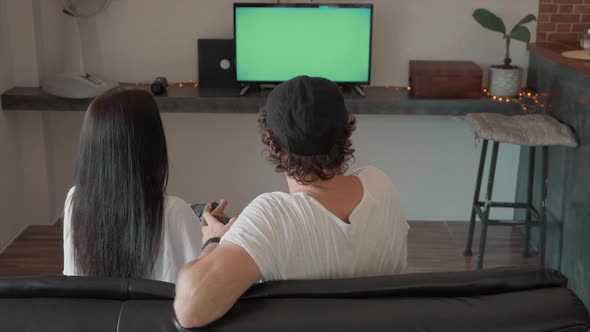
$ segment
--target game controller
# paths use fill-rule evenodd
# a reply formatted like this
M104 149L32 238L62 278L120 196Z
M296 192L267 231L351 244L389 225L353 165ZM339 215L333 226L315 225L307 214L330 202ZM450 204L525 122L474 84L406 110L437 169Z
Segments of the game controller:
M199 203L197 204L192 204L191 207L195 213L199 218L201 218L207 203ZM229 223L231 219L231 217L222 216L216 215L214 215L215 218L223 224L225 225ZM219 205L217 202L211 202L212 210L213 210Z

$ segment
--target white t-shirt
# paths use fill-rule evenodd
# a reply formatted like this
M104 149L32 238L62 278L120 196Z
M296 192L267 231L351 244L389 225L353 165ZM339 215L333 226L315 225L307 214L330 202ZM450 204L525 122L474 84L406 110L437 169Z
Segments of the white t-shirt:
M201 250L202 238L201 223L199 219L187 203L183 200L174 196L165 196L163 219L163 227L161 244L156 261L151 274L147 279L157 280L174 283L176 282L178 272L187 263L199 257ZM72 188L69 192L65 203L64 212L64 225L63 234L64 240L63 244L64 248L64 275L81 275L75 261L73 249L73 241L71 231L71 223L72 211L70 202L75 188Z
M289 194L277 192L260 195L245 208L228 232L223 236L222 241L230 241L244 248L256 263L265 281L295 279L329 279L396 274L405 271L407 255L407 235L409 227L401 211L399 194L386 174L377 168L369 166L350 174L358 177L363 187L363 197L349 217L349 224L345 223L333 214L312 197L304 193Z

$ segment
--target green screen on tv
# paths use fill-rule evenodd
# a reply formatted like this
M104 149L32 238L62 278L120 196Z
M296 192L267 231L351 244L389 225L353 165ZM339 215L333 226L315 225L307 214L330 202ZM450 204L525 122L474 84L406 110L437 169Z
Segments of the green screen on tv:
M236 77L239 82L282 82L300 75L326 78L336 82L347 83L369 83L370 73L372 5L357 5L353 6L333 5L299 6L277 6L246 4L234 4L236 56Z

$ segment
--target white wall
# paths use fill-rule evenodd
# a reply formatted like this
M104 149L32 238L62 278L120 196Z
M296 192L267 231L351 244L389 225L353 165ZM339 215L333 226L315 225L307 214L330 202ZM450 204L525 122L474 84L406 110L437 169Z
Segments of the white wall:
M22 214L23 204L21 160L20 155L20 150L18 142L18 122L17 115L3 112L0 104L0 227L0 252L24 229L25 225ZM7 5L6 0L0 0L0 94L13 86L13 79L11 45L9 38L9 29L7 17Z
M6 6L7 14L5 20L8 26L9 36L7 43L11 44L12 57L11 62L13 74L13 81L16 86L39 86L39 67L38 56L43 56L42 52L38 54L37 41L35 34L35 23L33 13L33 0L6 0Z
M402 195L402 205L408 218L412 220L468 220L479 156L480 146L476 146L473 133L468 124L461 118L431 116L361 115L358 119L358 128L353 138L357 159L352 168L373 164L379 166L392 178ZM226 198L230 200L230 211L236 213L257 195L264 192L288 190L283 176L274 173L273 167L263 159L262 148L257 131L255 114L211 114L163 113L163 120L166 133L170 160L170 179L168 192L191 202L208 201ZM52 159L47 164L54 170L51 174L54 184L51 194L55 211L60 212L68 189L72 184L75 164L77 141L83 114L75 112L48 112L48 139L47 148ZM510 200L514 198L519 152L518 147L502 145L498 165L494 197L499 200ZM510 211L498 211L493 217L510 218Z
M233 38L233 0L114 0L109 8L94 18L83 20L82 27L85 43L85 59L90 72L103 73L114 80L126 82L148 82L162 74L173 82L193 80L197 78L196 46L198 38ZM483 29L471 17L473 10L480 7L488 8L504 18L509 28L526 14L538 12L538 0L411 0L329 0L321 2L367 2L374 3L374 19L372 84L406 86L408 79L408 60L413 59L472 60L483 66L502 63L504 55L504 43L500 35ZM523 43L514 42L512 48L514 63L523 66L528 65L528 56ZM532 34L535 37L535 24L531 24ZM300 0L284 2L306 2Z
M35 34L35 41L38 54L37 61L39 68L39 81L64 70L64 36L63 32L64 24L62 9L61 4L63 0L33 0L33 15Z
M11 44L9 38L10 38L9 27L7 17L7 9L6 0L0 0L0 93L5 91L13 86L12 54Z
M64 201L67 193L73 184L79 135L82 122L84 116L84 112L53 112L45 114L44 128L46 140L45 145L46 150L48 174L51 177L47 183L49 187L50 217L38 221L38 223L48 223L57 219L63 212Z
M5 114L0 104L0 157L0 198L0 253L26 227L23 215L23 203L22 176L20 152L18 141L18 121L15 114Z
M48 224L54 222L57 214L54 207L52 206L50 198L52 193L54 175L49 163L50 154L51 150L48 149L46 144L54 139L47 135L46 125L49 115L39 111L34 112L18 112L18 124L19 132L18 141L21 152L22 168L22 189L24 202L29 206L34 206L34 208L28 208L23 210L23 218L30 224Z

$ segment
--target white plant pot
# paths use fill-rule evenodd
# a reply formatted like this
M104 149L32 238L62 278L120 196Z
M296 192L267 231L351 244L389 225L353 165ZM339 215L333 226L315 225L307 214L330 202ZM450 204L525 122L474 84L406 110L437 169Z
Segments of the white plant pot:
M516 67L509 69L494 67L489 67L489 80L488 87L491 94L500 97L513 97L517 96L521 90L523 73L522 68Z

